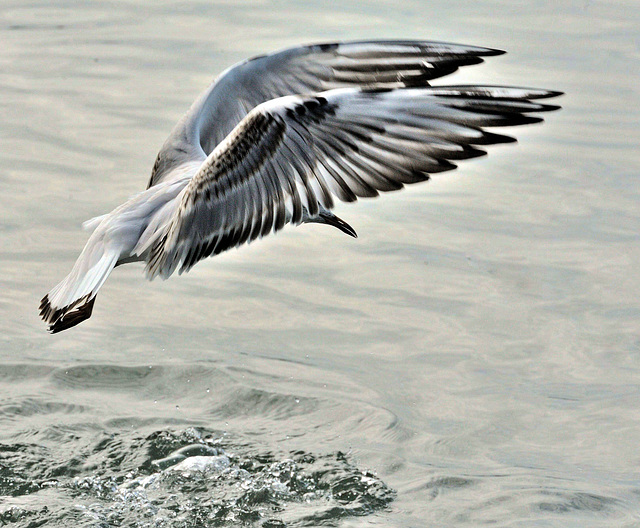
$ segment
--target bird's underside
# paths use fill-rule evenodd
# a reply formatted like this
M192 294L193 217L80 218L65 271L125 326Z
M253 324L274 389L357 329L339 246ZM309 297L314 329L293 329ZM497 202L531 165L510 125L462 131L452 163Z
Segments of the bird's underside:
M457 161L485 155L484 146L515 141L512 137L490 132L486 128L528 124L542 121L535 114L560 108L538 101L561 94L555 91L497 86L430 86L430 80L449 74L462 66L480 63L484 57L504 53L498 50L441 43L410 41L372 41L316 45L294 48L244 61L225 71L194 103L188 113L179 121L157 156L147 190L92 223L93 232L70 274L41 301L40 313L52 333L67 329L90 317L96 293L116 265L133 261L145 261L147 277L168 277L175 271L188 271L197 261L280 230L285 225L312 222L329 224L355 237L354 229L331 212L335 199L347 202L402 188L406 184L427 180L431 174L455 169Z

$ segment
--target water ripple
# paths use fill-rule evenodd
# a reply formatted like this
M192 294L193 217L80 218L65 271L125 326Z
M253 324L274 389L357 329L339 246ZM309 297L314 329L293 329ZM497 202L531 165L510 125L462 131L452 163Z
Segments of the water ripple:
M142 366L124 366L110 365L90 364L55 370L53 374L53 378L58 385L71 388L135 388L144 380L158 377L162 371L162 367L151 368Z

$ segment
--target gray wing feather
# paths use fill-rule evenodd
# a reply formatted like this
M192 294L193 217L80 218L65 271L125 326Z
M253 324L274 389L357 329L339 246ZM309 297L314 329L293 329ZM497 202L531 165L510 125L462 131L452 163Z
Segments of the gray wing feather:
M169 175L173 168L189 161L204 160L214 149L254 107L269 100L288 95L314 93L334 88L362 86L386 88L428 86L429 81L456 71L459 67L482 62L482 57L502 54L501 50L470 46L426 41L361 41L344 43L330 43L296 47L243 61L223 72L195 102L185 116L179 121L157 156L149 184L149 188Z
M280 229L287 221L296 224L333 206L333 196L346 201L399 189L404 185L426 180L430 174L455 169L453 161L476 157L486 153L477 146L512 141L510 137L486 132L483 127L520 125L541 120L526 114L554 110L557 106L542 104L534 100L554 96L560 92L514 88L472 86L381 90L338 89L311 96L289 96L270 101L255 108L212 153L179 196L179 205L172 217L140 251L148 251L147 275L168 277L179 267L181 272L189 269L199 260Z

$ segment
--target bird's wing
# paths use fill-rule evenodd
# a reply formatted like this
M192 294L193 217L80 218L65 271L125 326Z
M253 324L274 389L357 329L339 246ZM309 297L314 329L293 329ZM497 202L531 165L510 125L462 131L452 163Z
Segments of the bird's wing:
M254 107L269 100L287 95L315 93L335 88L360 86L384 88L428 86L430 80L452 73L462 66L481 63L482 57L503 54L500 50L462 45L423 41L363 41L343 43L330 43L296 47L243 61L223 72L195 102L185 116L179 121L157 156L148 187L155 185L170 173L172 169L186 162L204 159Z
M138 253L149 251L146 275L168 277L180 266L180 272L190 269L199 260L280 229L288 222L300 223L304 213L313 218L322 209L332 209L334 196L344 201L354 201L358 197L374 197L381 191L397 190L408 184L426 180L429 174L456 168L452 161L476 157L486 153L477 146L515 141L510 137L484 131L484 127L518 125L542 121L529 113L553 110L559 107L538 103L536 99L556 96L559 92L518 88L479 86L444 86L440 87L382 90L338 89L311 96L288 96L266 102L252 110L207 159L179 196L173 214L160 226L154 226L154 232L143 235L145 246L137 248Z

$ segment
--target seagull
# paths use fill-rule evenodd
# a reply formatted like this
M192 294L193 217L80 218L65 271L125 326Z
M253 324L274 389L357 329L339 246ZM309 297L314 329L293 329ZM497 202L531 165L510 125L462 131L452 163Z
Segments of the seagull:
M535 114L561 108L537 101L561 95L559 91L490 85L430 85L432 80L452 73L464 66L478 64L486 57L505 53L499 49L417 40L378 40L328 43L294 47L242 61L222 72L181 118L158 153L147 188L104 216L95 217L82 226L92 233L70 273L41 300L40 314L52 334L72 327L90 317L97 293L116 266L132 262L144 262L147 279L170 277L176 270L180 273L190 270L198 261L281 230L287 224L317 223L332 226L353 237L357 234L349 224L331 212L337 200L351 202L429 179L432 174L455 169L457 161L485 155L484 145L515 142L515 138L485 130L489 128L529 124L543 121Z

